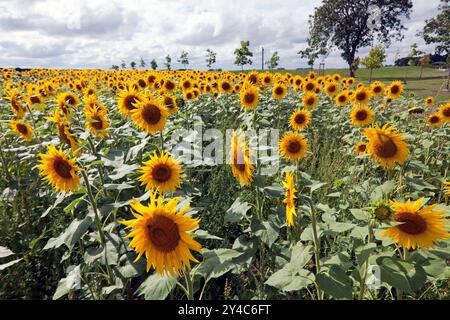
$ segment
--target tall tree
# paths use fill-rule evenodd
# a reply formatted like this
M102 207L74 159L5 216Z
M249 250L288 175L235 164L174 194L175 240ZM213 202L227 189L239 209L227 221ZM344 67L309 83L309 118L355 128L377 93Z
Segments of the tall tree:
M167 70L171 70L171 62L172 60L169 54L165 57L165 61L164 66L165 66Z
M276 50L268 61L266 61L266 65L272 70L276 68L279 64L280 58L277 51Z
M187 67L188 64L189 66L188 52L187 52L183 50L181 53L180 57L177 61L183 65L185 70Z
M427 21L421 34L427 44L435 44L435 49L436 53L441 54L447 54L447 64L448 74L447 78L446 89L449 90L450 84L450 0L441 0L441 3L438 8L439 12L437 16Z
M409 18L412 6L412 0L323 0L321 6L315 8L314 14L309 17L309 32L308 45L314 53L323 50L329 51L334 48L340 49L342 58L347 62L351 77L355 75L352 65L357 53L360 48L371 45L376 37L381 44L388 47L392 40L401 40L404 27L402 23L402 18L405 17ZM379 24L375 26L370 23L373 21L371 14L372 9L377 7Z
M321 48L314 48L311 44L311 39L308 39L308 47L303 50L300 50L300 51L296 53L299 54L302 59L307 59L307 64L313 69L315 61L321 56L325 57L328 53L327 49Z
M241 41L240 43L241 47L236 49L235 49L234 53L235 57L235 61L234 64L240 66L243 71L244 66L248 64L251 65L253 61L249 58L254 56L253 55L253 54L249 49L250 42L248 40L246 41Z
M122 60L121 63L121 68L124 69L126 68L126 64L124 60Z
M118 65L114 65L114 63L111 67L111 69L115 70L119 70L119 66Z
M142 57L140 59L140 64L139 65L141 68L145 68L146 64L146 63Z
M156 70L158 66L156 60L154 59L152 59L150 63L152 70Z
M130 63L130 67L134 70L136 69L136 62L135 61L131 61Z
M422 77L424 67L429 66L431 62L431 55L429 54L424 54L419 60L419 64L421 68L420 70L420 74L419 79L423 78Z
M371 48L371 49L368 56L365 57L361 59L361 64L363 64L366 68L370 69L369 80L369 85L371 82L373 69L377 69L382 67L383 63L386 58L386 54L385 50L382 45L378 45Z
M212 66L212 65L216 63L216 53L210 49L208 48L206 51L206 65L209 70Z

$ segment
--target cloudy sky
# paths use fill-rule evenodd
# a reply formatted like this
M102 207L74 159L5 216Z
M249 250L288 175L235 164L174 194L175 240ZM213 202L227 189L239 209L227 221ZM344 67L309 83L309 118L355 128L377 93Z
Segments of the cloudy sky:
M113 64L120 64L121 60L138 62L142 56L148 62L154 57L161 67L165 55L170 54L175 68L180 66L176 61L182 49L189 53L191 68L205 68L205 49L210 48L217 52L217 67L233 70L233 52L240 40L247 39L251 41L251 50L255 53L254 62L259 68L261 59L260 48L264 46L267 57L276 49L281 57L280 66L290 68L306 66L306 61L300 59L296 52L305 47L308 34L308 17L322 1L318 0L305 1L297 0L270 1L266 0L126 0L0 0L0 67L7 67L108 68ZM392 63L395 54L407 55L411 43L416 42L422 50L432 52L434 48L426 46L416 34L423 26L425 20L436 15L439 0L413 0L414 7L411 19L406 21L405 39L400 43L394 43L388 50L388 63ZM339 56L339 52L333 52L325 61L327 67L345 67L345 63ZM358 55L364 56L369 49L363 48Z

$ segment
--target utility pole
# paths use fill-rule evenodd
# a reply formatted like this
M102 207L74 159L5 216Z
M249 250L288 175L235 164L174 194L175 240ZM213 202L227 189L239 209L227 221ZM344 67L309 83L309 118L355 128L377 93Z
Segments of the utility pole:
M264 47L262 47L262 60L261 61L262 71L264 71Z

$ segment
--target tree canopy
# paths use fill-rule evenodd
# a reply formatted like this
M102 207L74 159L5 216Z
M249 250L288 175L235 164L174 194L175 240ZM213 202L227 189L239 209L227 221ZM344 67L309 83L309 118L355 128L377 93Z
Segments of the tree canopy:
M441 3L439 7L439 14L435 17L429 20L426 20L424 28L421 34L427 44L436 44L435 52L439 54L444 53L450 53L450 0L441 0Z

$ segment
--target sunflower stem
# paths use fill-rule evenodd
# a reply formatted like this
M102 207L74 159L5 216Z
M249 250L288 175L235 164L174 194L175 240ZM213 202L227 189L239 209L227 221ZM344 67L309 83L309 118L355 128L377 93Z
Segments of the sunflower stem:
M26 107L29 113L32 120L33 125L34 133L37 139L39 144L43 143L42 142L40 138L39 134L37 130L37 127L35 119L33 114L28 104L26 104Z
M8 181L12 181L12 177L8 169L8 164L5 156L3 150L1 142L0 143L0 155L2 162L3 168L4 170Z
M191 278L191 275L189 271L185 272L184 274L186 282L187 292L187 296L188 300L194 301L194 293L193 282L193 278Z
M105 263L110 284L114 284L114 279L111 268L108 262L107 255L106 239L100 218L99 217L97 205L95 199L93 195L91 186L85 168L80 168L83 170L80 170L86 186L86 188L90 203L94 212L94 218L99 234L100 238L100 242L104 250Z
M164 154L164 141L163 130L160 131L160 135L161 151L161 155Z

